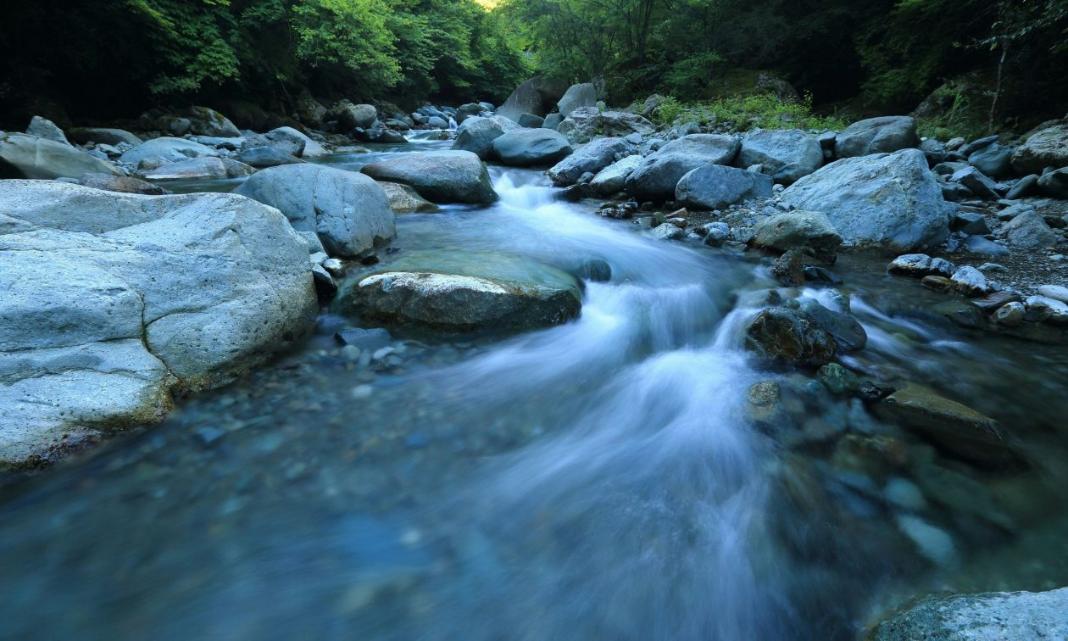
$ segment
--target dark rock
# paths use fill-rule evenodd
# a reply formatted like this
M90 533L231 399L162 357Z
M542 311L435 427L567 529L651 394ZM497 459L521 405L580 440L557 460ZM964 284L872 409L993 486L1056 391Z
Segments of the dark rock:
M678 182L675 191L675 200L689 207L705 210L714 210L747 200L767 198L772 195L772 179L765 175L721 165L706 165L687 172Z
M781 252L806 247L812 250L816 256L832 260L840 246L842 239L824 214L816 212L792 211L786 213L775 215L762 221L755 226L753 238L749 241L753 246L776 250Z
M843 158L893 152L908 148L917 147L920 143L916 130L915 119L905 116L888 116L858 121L836 136L836 157Z
M956 172L950 177L950 181L960 183L969 189L972 193L981 198L988 200L996 200L1001 197L998 192L996 183L991 179L974 167L967 167Z
M990 228L982 214L974 212L958 212L952 216L950 223L950 229L954 231L960 231L968 234L979 235L985 235L991 232Z
M801 303L800 308L805 317L816 324L820 328L832 336L839 352L847 352L858 351L866 346L867 338L866 333L862 326L851 314L833 311L823 306L818 302L812 299L804 299Z
M1043 194L1050 197L1061 199L1068 199L1068 167L1044 173L1038 180L1037 185L1039 191Z
M544 118L530 113L524 113L519 116L517 123L520 127L527 128L541 128L544 122Z
M1040 176L1034 174L1023 177L1007 192L1005 199L1013 200L1025 197L1031 194L1037 190L1038 183Z
M745 344L747 349L764 359L776 364L799 366L818 367L827 363L833 359L836 349L835 340L825 331L798 312L784 307L774 307L763 310L747 325Z
M487 204L495 201L498 197L492 186L487 169L475 153L455 150L398 154L392 154L374 163L365 166L360 170L376 180L394 182L410 185L422 196L433 202L453 202L477 204Z
M731 163L738 151L740 144L735 137L713 134L691 134L670 142L646 158L642 162L626 179L625 188L628 193L642 200L663 201L674 198L677 184L688 172L708 164L726 165Z
M1012 171L1011 161L1014 152L1013 148L994 143L968 155L968 162L974 166L985 175L998 179L1004 178L1010 175Z

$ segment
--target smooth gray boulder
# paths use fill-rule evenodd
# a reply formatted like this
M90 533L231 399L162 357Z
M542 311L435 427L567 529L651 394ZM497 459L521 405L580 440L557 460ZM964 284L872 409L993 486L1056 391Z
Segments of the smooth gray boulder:
M1042 216L1036 211L1032 210L1020 213L997 230L999 236L1005 238L1009 245L1018 249L1033 250L1049 248L1057 244L1058 237L1047 224Z
M705 210L717 209L747 200L763 198L768 198L772 195L773 179L766 175L722 165L704 165L685 174L679 181L675 190L675 200L690 208Z
M33 116L29 125L26 130L27 134L50 140L64 144L71 144L62 129L49 119L37 115Z
M567 87L547 78L537 76L520 84L497 110L497 114L504 117L517 122L522 114L527 113L539 116L544 116L565 91Z
M1042 592L1005 592L929 597L901 612L894 614L877 626L871 638L875 641L915 641L919 640L944 641L1018 641L1059 640L1068 638L1068 587Z
M493 188L487 169L477 155L469 151L451 150L393 155L363 167L361 171L376 180L402 183L411 186L422 196L433 202L446 203L490 204L499 198Z
M219 150L196 142L174 137L161 137L146 141L125 152L120 156L119 161L130 166L139 167L149 165L153 168L166 163L182 161L191 158L206 156L219 156Z
M503 164L524 167L550 165L572 153L572 148L567 138L555 131L539 128L518 128L507 132L495 139L492 144L494 154Z
M1040 177L1037 182L1037 187L1042 194L1053 198L1063 199L1068 200L1068 167L1048 172Z
M544 122L544 118L533 114L525 113L520 115L517 121L519 126L523 128L541 128Z
M770 176L776 182L788 185L820 168L823 163L823 152L817 137L801 130L756 130L745 134L742 138L738 157L735 166L745 169L754 165L761 165L762 172Z
M639 154L633 154L613 163L596 174L589 184L589 188L594 194L602 196L610 196L623 190L627 177L643 162L643 157Z
M515 122L506 118L498 116L484 117L472 116L465 119L458 128L456 137L451 149L473 152L483 160L490 159L493 154L493 141L508 131L519 128Z
M799 209L823 212L847 244L857 246L875 246L902 253L934 246L944 241L948 234L948 223L953 207L944 200L939 183L929 169L923 152L917 149L906 149L894 153L842 159L828 165L788 187L782 194L782 201Z
M91 143L100 144L117 145L125 143L134 146L141 144L144 140L130 132L122 129L112 128L82 127L76 127L68 131L69 137L78 144L87 144Z
M1021 145L1016 148L1012 158L1012 166L1019 175L1036 174L1041 174L1046 167L1058 168L1068 166L1068 124L1060 124L1040 130L1032 135Z
M170 409L172 390L193 391L222 384L300 338L313 327L317 307L306 246L279 211L234 194L192 194L176 196L146 196L114 193L60 182L0 181L0 265L0 318L0 447L0 464L19 465L50 460L82 438L108 430L156 422Z
M1012 160L1014 148L995 143L976 151L968 156L968 162L985 175L998 179L1007 178L1012 172Z
M429 213L439 211L439 207L428 201L421 196L410 186L387 181L377 181L377 184L381 187L387 198L391 208L395 214L418 213Z
M987 200L995 200L1000 197L997 190L997 185L992 179L985 175L975 167L968 166L953 173L949 179L952 182L958 183L965 186L971 193L980 198Z
M494 331L524 330L561 324L578 316L581 309L581 286L575 276L527 258L507 254L474 252L448 255L428 252L411 252L405 256L351 282L339 296L338 304L343 312L358 314L362 318L395 325L414 325L453 331L489 330Z
M568 186L576 183L582 175L588 172L595 174L615 162L619 158L633 151L633 146L621 138L601 138L575 149L573 153L562 160L548 170L547 174L554 184L558 186Z
M656 130L655 125L640 115L623 111L602 111L594 107L581 107L573 111L554 128L567 137L572 144L586 143L599 136L624 137L636 133L643 136L652 135Z
M754 229L754 235L750 242L754 246L784 252L794 249L809 248L821 255L834 255L841 244L842 238L826 216L820 212L792 211L769 217L758 223Z
M363 256L388 243L395 235L395 219L386 194L376 182L367 176L353 172L314 164L300 164L275 167L258 172L243 183L235 192L279 209L297 231L315 232L330 255L349 257Z
M920 143L916 130L916 121L910 116L885 116L857 121L836 136L835 150L837 159L898 151L902 149L918 147Z
M734 160L740 145L738 139L732 136L713 134L690 134L670 142L643 160L642 164L628 176L625 182L626 191L640 200L665 201L674 198L677 184L685 174L703 165L712 164L728 165Z
M296 155L302 158L317 158L328 155L329 152L318 142L293 127L283 126L270 131L264 135L269 140L275 142L286 142L300 147L300 152Z
M297 164L305 162L283 148L272 146L258 146L244 149L236 155L236 160L256 168L267 168L291 164Z
M102 173L116 175L122 175L121 171L109 162L93 156L68 144L25 134L0 134L0 177L9 177L52 180L60 177L77 178L89 173Z
M166 164L154 169L143 172L142 176L149 180L217 179L236 178L251 175L255 170L249 165L230 159L223 159L210 157L191 158L187 160Z
M564 119L577 109L587 107L595 107L598 99L598 93L594 83L582 83L571 85L557 103L557 111Z

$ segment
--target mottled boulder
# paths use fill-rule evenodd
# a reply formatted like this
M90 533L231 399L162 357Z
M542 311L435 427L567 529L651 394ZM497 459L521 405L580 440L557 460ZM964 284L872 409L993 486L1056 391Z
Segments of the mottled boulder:
M571 154L549 169L547 173L553 183L559 186L568 186L576 183L582 175L588 172L596 174L615 162L617 158L624 156L634 148L622 138L602 138L589 143L578 148Z
M1058 168L1068 166L1068 124L1061 124L1043 129L1031 135L1023 144L1016 148L1012 158L1012 166L1019 175L1032 174L1041 174L1046 167Z
M169 180L216 179L237 178L251 175L255 170L250 166L231 159L223 159L215 157L200 157L163 165L157 168L145 171L142 175L145 179L162 181Z
M134 146L141 144L144 140L130 132L122 129L112 128L84 127L70 129L68 133L73 141L79 144L87 144L91 143L98 144L117 145L125 143Z
M49 119L34 115L26 130L27 134L64 144L71 144L62 129Z
M669 200L675 197L676 186L685 174L701 166L711 164L727 165L732 162L739 148L739 140L732 136L712 134L691 134L667 143L657 151L644 159L640 166L629 175L625 183L626 191L638 199L660 201Z
M910 116L886 116L858 121L837 135L835 147L836 157L841 158L861 156L873 154L894 152L902 149L918 147L920 143L916 130L916 121Z
M555 129L567 137L572 144L586 143L598 136L623 137L636 133L643 136L652 135L656 130L655 125L641 116L630 112L614 111L601 111L594 107L584 107L573 110Z
M643 157L638 154L633 154L615 162L597 173L589 184L589 188L594 195L609 196L624 190L626 178L642 163Z
M494 155L504 164L521 167L547 165L554 163L568 155L573 151L567 139L558 132L546 129L516 128L498 137L492 142Z
M834 256L843 240L823 213L798 210L775 215L760 221L755 228L753 237L749 242L754 246L784 252L794 249L809 248L817 255Z
M773 307L762 311L750 321L745 330L745 347L762 359L777 365L801 366L816 368L831 361L834 357L837 347L833 337L799 312L783 307Z
M395 214L416 213L429 213L439 211L439 207L423 198L411 186L385 181L380 181L379 185L383 190Z
M466 151L453 150L392 155L362 168L362 172L377 180L403 183L411 186L422 196L433 202L483 204L494 202L497 198L485 166L476 154Z
M485 160L491 158L493 154L493 141L508 131L519 128L514 121L498 116L485 117L473 116L468 118L458 127L456 136L451 149L473 152Z
M756 130L748 133L742 137L738 158L734 163L741 168L748 168L754 165L760 165L762 172L772 177L776 183L791 184L802 177L814 172L823 165L823 152L817 137L801 130Z
M565 118L577 109L587 107L594 107L598 99L598 93L594 83L582 83L570 86L557 103L557 111Z
M687 207L702 210L711 210L724 207L747 200L771 197L773 182L770 176L722 165L706 165L687 172L679 181L675 190L675 200Z
M162 137L146 141L125 152L120 156L119 161L127 165L137 167L154 168L166 163L182 161L191 158L206 156L219 156L219 151L213 148L193 141L171 137Z
M110 163L93 156L68 144L25 134L0 134L0 177L6 177L40 179L53 179L62 177L77 178L88 173L101 173L121 176L121 171Z
M278 209L285 215L296 230L315 232L330 255L351 257L364 255L386 244L395 236L394 215L385 194L379 184L364 175L321 165L303 164L276 167L258 172L243 183L235 192Z

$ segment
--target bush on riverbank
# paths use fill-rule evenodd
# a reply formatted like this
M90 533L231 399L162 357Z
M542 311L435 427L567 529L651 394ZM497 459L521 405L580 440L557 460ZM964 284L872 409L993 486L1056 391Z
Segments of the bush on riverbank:
M788 102L770 94L757 95L729 97L706 102L683 102L673 97L666 97L652 114L655 123L665 125L695 122L701 125L716 125L739 131L748 130L752 128L776 129L841 130L849 123L835 116L821 116L813 113L810 95L797 102Z

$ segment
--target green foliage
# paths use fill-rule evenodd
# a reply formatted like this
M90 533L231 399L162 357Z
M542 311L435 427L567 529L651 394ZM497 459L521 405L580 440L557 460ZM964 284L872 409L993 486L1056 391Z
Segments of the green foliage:
M401 68L394 56L394 36L387 28L386 14L387 6L383 0L304 0L292 6L292 24L296 39L295 53L298 59L310 68L331 67L344 69L354 83L372 90L378 90L395 85L401 78Z
M695 122L701 125L714 126L730 130L741 131L753 128L773 129L840 130L848 124L837 117L816 115L812 109L811 96L806 96L801 102L786 102L771 94L760 94L723 98L707 102L683 103L673 97L666 97L653 114L654 121L663 125L681 124Z

